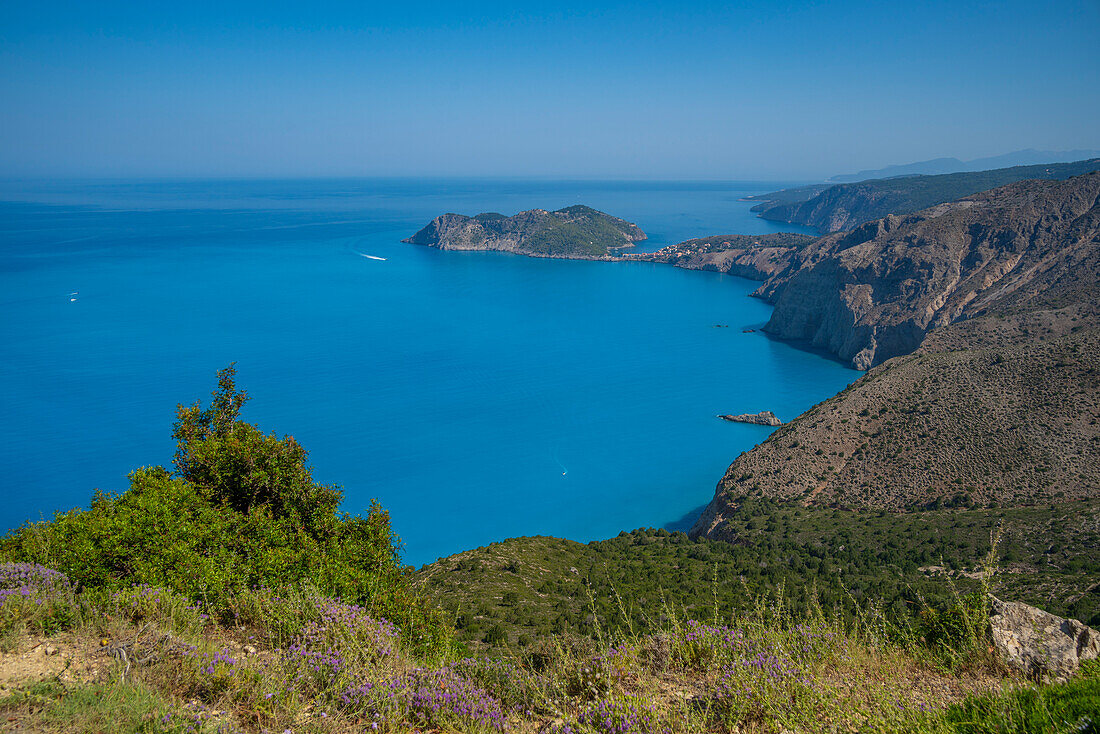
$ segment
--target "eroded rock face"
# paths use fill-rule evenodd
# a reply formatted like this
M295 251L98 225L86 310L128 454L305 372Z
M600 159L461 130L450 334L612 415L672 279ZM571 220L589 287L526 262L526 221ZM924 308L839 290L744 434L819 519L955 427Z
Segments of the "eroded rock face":
M990 595L991 605L990 620L994 645L1007 662L1032 678L1046 680L1065 680L1074 674L1082 662L1100 657L1100 633L1076 620L1065 619L1019 602L1004 602Z
M776 305L765 331L782 338L802 340L839 356L858 369L867 369L894 357L912 352L936 328L992 312L1031 310L1036 302L1058 303L1062 292L1080 282L1096 282L1100 252L1100 174L1096 172L1064 181L1025 181L902 217L890 216L863 225L847 233L826 236L792 253L785 266L754 293Z
M1094 283L1076 305L1005 317L981 316L932 331L917 351L873 368L844 391L774 431L766 441L737 457L717 486L712 506L692 531L714 539L733 540L723 519L748 495L809 505L896 511L994 503L1010 506L1100 498L1100 307L1100 283Z

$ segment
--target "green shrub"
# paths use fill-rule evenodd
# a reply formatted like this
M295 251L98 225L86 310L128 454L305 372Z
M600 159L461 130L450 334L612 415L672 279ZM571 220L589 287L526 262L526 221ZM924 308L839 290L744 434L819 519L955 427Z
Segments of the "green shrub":
M946 663L953 665L974 661L987 651L990 638L988 618L988 601L983 591L962 596L957 596L953 603L941 607L925 606L918 616L915 627L924 644Z
M203 410L199 402L187 407L179 405L172 435L177 441L175 464L178 474L212 502L246 514L255 507L267 506L275 517L292 517L314 534L327 530L343 495L338 488L314 484L307 460L307 451L290 436L280 439L273 433L266 435L256 427L238 419L240 409L248 399L247 393L234 387L235 368L231 365L218 373L218 389L213 392L210 408Z
M231 614L238 594L253 587L307 585L327 595L363 605L371 614L397 623L414 650L446 647L452 634L442 615L416 596L399 561L396 539L386 512L373 501L365 518L337 512L338 490L312 484L305 451L290 438L277 439L236 418L247 396L234 388L232 367L219 371L219 385L209 410L180 407L176 426L178 478L162 467L145 467L130 474L130 490L116 496L96 492L89 508L57 514L53 521L29 524L0 539L0 557L42 564L63 571L76 586L109 594L140 584L172 590L222 616Z

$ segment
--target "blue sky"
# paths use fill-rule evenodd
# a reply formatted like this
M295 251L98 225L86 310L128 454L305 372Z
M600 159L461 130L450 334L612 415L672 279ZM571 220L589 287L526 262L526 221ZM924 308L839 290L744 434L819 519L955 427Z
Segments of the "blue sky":
M5 0L0 15L0 176L292 176L433 175L761 179L807 179L942 156L971 159L1028 147L1050 150L1100 147L1100 2L934 2L676 3L616 2L492 3L358 2L154 3Z

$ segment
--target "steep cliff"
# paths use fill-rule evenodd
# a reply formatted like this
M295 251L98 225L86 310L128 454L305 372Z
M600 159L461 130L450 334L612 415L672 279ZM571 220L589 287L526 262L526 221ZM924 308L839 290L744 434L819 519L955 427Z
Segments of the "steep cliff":
M765 219L813 227L823 233L848 230L860 224L887 216L907 214L993 188L1028 179L1061 180L1100 169L1100 158L1068 163L1057 163L938 175L923 175L871 180L828 186L815 185L749 197L762 202L751 209Z
M634 224L585 206L578 205L555 211L537 209L521 212L511 217L493 213L483 213L473 217L456 214L441 215L404 242L453 250L496 250L536 256L594 258L607 257L619 249L633 246L634 242L646 239L644 232Z
M1080 288L1094 284L1100 273L1100 176L1100 171L1065 181L1024 181L903 217L892 216L816 240L787 254L784 266L755 293L776 305L765 331L781 338L802 340L829 351L862 370L916 349L931 329L989 312L1009 312L1074 301Z
M747 497L760 496L814 506L900 510L945 506L1027 505L1036 503L1100 498L1100 320L1095 296L1091 303L1002 317L985 316L935 330L917 351L874 368L839 395L824 402L773 433L765 442L738 457L718 484L714 498L692 530L695 535L731 540L728 519Z
M714 498L692 530L695 535L732 540L737 533L729 521L746 498L760 496L814 506L899 510L962 505L1015 505L1100 498L1100 172L1061 182L1028 180L903 218L892 217L816 241L792 253L789 268L770 279L759 290L778 304L767 329L784 336L808 339L864 366L879 363L843 392L808 411L735 460L718 485Z

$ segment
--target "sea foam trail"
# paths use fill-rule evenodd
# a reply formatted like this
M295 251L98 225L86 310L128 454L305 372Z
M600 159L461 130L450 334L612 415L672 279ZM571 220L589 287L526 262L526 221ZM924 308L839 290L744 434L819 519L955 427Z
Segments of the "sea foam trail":
M387 259L382 257L367 254L359 252L355 253L365 258L375 260L384 261Z

